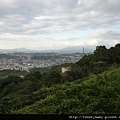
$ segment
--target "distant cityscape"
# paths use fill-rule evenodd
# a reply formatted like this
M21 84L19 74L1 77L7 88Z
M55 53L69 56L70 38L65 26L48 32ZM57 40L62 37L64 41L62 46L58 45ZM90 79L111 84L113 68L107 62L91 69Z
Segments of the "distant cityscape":
M49 52L43 53L28 53L18 52L2 53L1 51L0 56L0 70L17 70L24 71L24 70L29 72L31 70L29 69L36 68L40 68L49 67L62 64L67 63L74 63L80 60L85 54L86 53L78 53L80 52L72 53L59 53L51 52L47 53Z

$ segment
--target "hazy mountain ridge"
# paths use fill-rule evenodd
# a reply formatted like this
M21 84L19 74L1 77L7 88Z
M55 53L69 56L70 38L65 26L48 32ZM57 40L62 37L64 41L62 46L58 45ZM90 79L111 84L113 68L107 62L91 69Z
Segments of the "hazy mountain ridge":
M24 48L7 49L0 49L0 52L79 52L83 53L83 52L87 53L92 52L95 50L95 46L70 46L60 49L55 49L49 50L51 49L45 50L35 50L29 49L22 47ZM84 52L83 50L84 48Z
M33 51L25 48L16 48L14 49L0 49L0 52L26 52Z

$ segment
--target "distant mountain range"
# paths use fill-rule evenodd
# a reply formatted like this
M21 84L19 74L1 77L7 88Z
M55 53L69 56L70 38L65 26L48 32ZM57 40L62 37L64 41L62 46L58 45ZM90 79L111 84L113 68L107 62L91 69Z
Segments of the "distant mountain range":
M31 51L29 49L23 48L15 48L14 51Z
M0 52L28 52L33 51L25 48L16 48L14 49L0 49Z
M94 51L96 47L97 46L68 46L70 47L66 47L62 49L52 50L45 50L42 52L65 52L70 53L77 52L84 53L82 52L86 53L90 53Z
M83 52L87 53L92 52L95 50L95 46L71 46L61 49L46 50L32 50L24 48L20 48L10 49L0 49L0 52L23 52L27 53L36 52L70 52L68 53L75 52L79 52L83 53Z
M95 46L72 46L64 48L58 51L60 51L73 52L79 52L83 53L83 52L87 53L92 52L95 50Z

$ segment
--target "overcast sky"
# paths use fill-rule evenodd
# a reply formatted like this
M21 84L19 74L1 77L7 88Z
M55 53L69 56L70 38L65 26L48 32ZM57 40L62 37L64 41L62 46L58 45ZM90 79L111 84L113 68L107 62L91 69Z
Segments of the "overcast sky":
M90 45L94 46L99 45L105 45L108 47L114 46L115 44L120 43L120 0L0 0L0 49L4 49L19 48L24 47L30 49L36 50L55 49L63 48L69 46L83 46Z

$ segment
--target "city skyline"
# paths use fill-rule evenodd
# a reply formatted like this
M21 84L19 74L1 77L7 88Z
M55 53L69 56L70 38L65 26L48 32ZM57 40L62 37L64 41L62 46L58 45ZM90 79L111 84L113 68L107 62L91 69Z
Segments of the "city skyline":
M61 49L70 46L91 46L104 45L108 47L114 46L115 44L120 43L120 0L56 0L34 0L36 1L30 0L1 0L0 3L0 49L4 49L25 48L35 50Z

